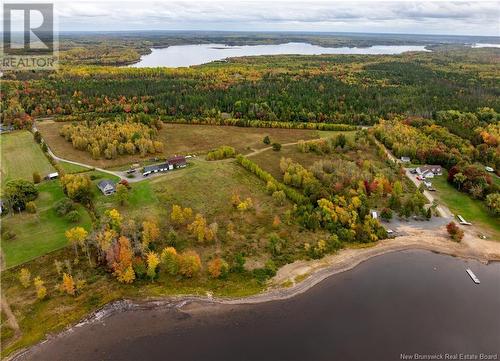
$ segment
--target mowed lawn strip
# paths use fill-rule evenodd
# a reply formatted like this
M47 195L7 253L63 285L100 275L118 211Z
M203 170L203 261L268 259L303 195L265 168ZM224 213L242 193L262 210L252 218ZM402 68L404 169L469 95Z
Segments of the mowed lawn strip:
M101 159L94 160L89 153L75 149L72 144L59 135L59 129L66 124L62 122L38 122L37 126L43 137L53 152L59 157L102 168L111 168L133 163L143 163L155 157L168 157L176 155L199 154L205 153L223 145L227 145L235 147L237 151L245 154L257 149L271 146L263 143L264 136L269 136L272 143L276 142L284 144L298 141L302 139L306 140L319 138L319 132L315 130L264 128L237 127L233 126L192 125L180 124L164 124L159 134L159 140L165 144L162 154L150 154L144 157L137 155L123 155L111 160Z
M37 206L37 214L31 214L24 212L20 214L14 214L10 213L2 217L3 231L9 231L15 233L15 238L8 240L2 238L2 249L5 254L7 267L15 266L50 252L66 246L67 242L66 238L64 234L67 229L80 225L88 231L92 230L90 217L86 210L81 206L77 204L77 209L80 215L80 220L76 223L70 222L63 217L59 217L53 208L54 203L65 196L64 195L58 180L41 183L38 187L39 195L35 202Z
M54 168L43 153L39 145L35 142L31 133L25 130L0 135L1 157L2 187L9 180L20 178L32 181L33 177L33 172L38 172L43 177L52 172L56 172Z
M433 194L439 199L456 215L461 215L469 222L486 227L493 233L493 239L500 241L500 219L491 214L483 201L473 199L468 195L459 191L447 182L447 173L445 170L443 175L436 177L431 180L433 185L438 191Z
M68 174L74 173L78 173L90 171L93 168L89 168L74 164L62 161L60 161L56 164L64 170L65 173L70 173Z

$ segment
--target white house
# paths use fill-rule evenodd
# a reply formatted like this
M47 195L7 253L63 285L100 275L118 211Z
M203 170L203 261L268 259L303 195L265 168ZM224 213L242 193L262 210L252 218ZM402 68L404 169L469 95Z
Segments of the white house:
M438 165L427 165L420 167L416 168L416 173L422 177L427 178L432 178L435 176L442 175L442 167Z

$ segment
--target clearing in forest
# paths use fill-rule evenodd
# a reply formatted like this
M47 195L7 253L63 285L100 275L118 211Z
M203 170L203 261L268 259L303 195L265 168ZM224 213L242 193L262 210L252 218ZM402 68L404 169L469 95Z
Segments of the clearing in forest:
M37 126L43 137L53 152L59 157L103 168L115 167L131 163L141 162L156 157L165 157L198 153L205 153L223 145L227 145L235 147L237 151L244 154L252 151L271 146L263 143L264 136L269 136L271 143L275 142L284 144L297 141L301 139L314 139L319 137L319 132L314 130L267 128L255 128L226 126L171 124L164 124L159 133L158 140L164 143L164 151L156 155L149 154L142 158L138 155L122 155L114 159L93 159L90 153L76 149L63 137L59 135L59 130L66 124L63 122L39 122Z

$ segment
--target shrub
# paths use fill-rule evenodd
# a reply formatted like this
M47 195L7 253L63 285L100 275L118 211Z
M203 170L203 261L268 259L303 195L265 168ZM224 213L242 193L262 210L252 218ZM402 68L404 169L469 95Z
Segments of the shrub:
M175 230L171 228L168 232L166 239L168 245L175 247L177 243L178 239L178 235L176 231Z
M47 290L45 286L44 287L44 282L39 276L34 279L34 283L38 299L41 300L45 298L47 294Z
M215 258L215 259L209 262L207 267L208 271L209 274L211 278L223 278L227 276L229 269L229 265L223 259L219 258Z
M272 142L271 141L269 136L265 136L263 140L263 143L267 145L268 145Z
M323 257L327 251L327 244L325 240L319 240L315 246L311 248L313 258L318 258L318 259Z
M75 296L76 294L76 286L73 279L72 275L65 273L63 273L63 281L61 285L60 284L60 289L61 291L70 295Z
M194 251L187 251L179 256L179 272L183 277L190 278L196 275L200 272L201 268L201 260L198 254Z
M231 268L232 272L239 273L243 273L245 269L244 270L245 261L246 263L244 255L241 253L237 253L232 263L232 267Z
M236 156L236 152L234 148L229 146L222 146L212 151L211 151L207 154L206 159L210 161L213 160L217 160L229 158L234 157Z
M139 257L136 257L133 262L133 269L136 275L136 278L139 279L144 279L147 273L147 268L143 259Z
M35 142L40 144L41 142L41 135L39 131L35 131L33 135L34 135L34 138Z
M496 215L500 215L500 193L491 193L493 194L489 194L486 198L486 203L489 209Z
M273 193L277 191L277 184L274 182L270 180L269 180L266 185L266 189L268 193L272 195Z
M243 201L242 201L237 205L237 209L240 211L245 211L250 209L253 208L253 203L252 199L248 197Z
M33 201L31 201L26 204L26 210L30 213L35 214L37 212L37 208L35 202Z
M281 255L286 247L286 240L285 240L281 238L275 233L271 233L269 236L269 240L268 247L269 250L273 256L277 256Z
M188 222L189 222L192 217L193 212L191 208L181 208L183 207L175 204L172 207L172 212L171 210L170 218L173 223L178 225L182 225Z
M18 278L23 287L26 288L30 286L31 282L31 275L30 271L26 268L22 268L20 271Z
M281 145L280 143L273 143L272 145L272 149L275 151L280 151L282 146Z
M55 203L54 208L55 211L57 215L61 217L66 215L70 212L74 210L75 210L75 206L73 202L68 198L63 198L61 199Z
M151 279L152 280L156 277L157 273L156 274L156 269L160 262L160 258L157 253L150 251L147 255L147 273L148 275Z
M80 219L80 214L77 210L73 210L68 213L65 218L70 222L73 223L77 223Z
M386 221L388 221L392 219L393 215L393 213L391 209L389 208L383 208L380 214L382 219Z
M272 193L273 200L274 200L277 205L283 205L286 199L286 195L285 195L284 191L280 190Z
M266 272L269 277L273 277L276 275L277 269L277 268L273 260L270 259L265 262L265 268Z
M462 229L454 222L452 220L446 227L448 233L452 239L453 240L457 242L459 242L463 239L464 233Z
M176 251L175 248L171 247L166 247L168 248L164 248L162 252L160 257L162 265L164 266L161 268L166 270L168 274L172 275L176 275L179 271L179 256Z
M345 146L347 142L347 138L346 138L345 134L341 133L335 139L335 146L338 146L343 149Z
M331 251L336 251L342 248L343 247L343 243L342 242L337 235L333 234L335 235L331 235L327 241L327 247L328 251L333 252Z
M3 229L2 232L2 240L11 240L15 238L16 236L15 232L14 232L11 230L7 230Z
M32 176L33 180L34 183L37 184L41 182L41 177L39 173L40 172L33 172Z

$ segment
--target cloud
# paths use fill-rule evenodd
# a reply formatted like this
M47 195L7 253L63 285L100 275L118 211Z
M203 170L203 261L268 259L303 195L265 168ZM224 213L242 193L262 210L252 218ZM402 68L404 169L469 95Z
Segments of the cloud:
M499 2L435 1L401 1L397 2L375 1L220 1L165 1L143 0L139 1L87 0L82 1L58 0L55 7L60 20L60 31L71 30L172 30L178 29L193 30L247 30L352 31L401 32L455 34L459 28L461 33L465 30L472 34L499 35Z

